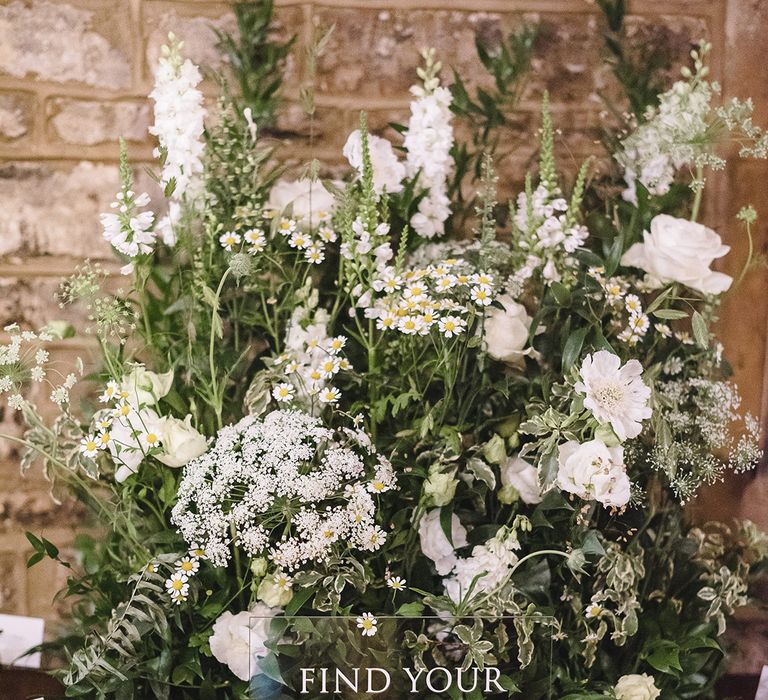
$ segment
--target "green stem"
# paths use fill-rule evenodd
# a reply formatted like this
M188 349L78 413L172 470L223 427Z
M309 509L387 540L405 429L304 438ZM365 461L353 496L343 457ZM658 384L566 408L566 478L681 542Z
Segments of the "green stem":
M754 243L750 223L746 221L746 226L748 241L748 254L747 259L738 278L732 288L738 287L742 282L747 273L751 267L754 254Z
M216 337L216 333L214 332L215 320L218 313L220 297L226 280L230 272L230 268L227 268L221 278L215 294L211 317L211 327L209 347L209 366L211 378L211 392L214 403L214 409L216 413L217 423L218 430L222 428L223 393L219 396L219 390L214 358L214 352Z
M704 186L703 177L703 166L697 166L696 175L697 188L695 194L691 215L691 221L696 222L698 217L703 195Z

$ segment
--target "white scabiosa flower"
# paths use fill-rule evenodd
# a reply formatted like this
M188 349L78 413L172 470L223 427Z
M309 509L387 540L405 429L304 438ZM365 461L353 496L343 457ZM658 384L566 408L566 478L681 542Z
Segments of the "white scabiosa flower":
M642 381L643 368L639 361L632 359L622 366L620 358L609 351L602 350L585 357L580 370L580 381L575 384L575 391L585 395L584 404L601 424L610 424L616 435L621 441L638 436L642 429L642 421L651 417L652 411L648 404L652 390Z

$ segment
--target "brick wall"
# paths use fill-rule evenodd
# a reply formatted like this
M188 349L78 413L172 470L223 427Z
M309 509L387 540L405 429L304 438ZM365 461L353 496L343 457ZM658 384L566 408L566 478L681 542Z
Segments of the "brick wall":
M98 219L117 191L117 138L124 136L136 166L151 159L152 142L147 138L152 67L169 30L184 40L191 59L210 68L222 67L212 28L234 28L227 4L202 0L0 0L0 326L16 319L34 325L63 315L51 297L59 279L85 257L108 260L111 254L101 237ZM521 179L532 152L539 100L544 88L550 91L557 120L563 132L559 147L566 164L597 151L602 96L619 94L601 55L601 20L590 0L320 0L313 2L278 1L276 25L282 36L298 35L297 46L287 70L286 100L278 126L287 132L284 153L298 165L313 155L332 167L340 158L341 145L364 108L374 131L405 116L419 48L436 45L444 62L477 82L483 78L474 50L474 36L493 37L526 21L538 24L542 33L529 85L506 139L513 154L501 166L502 184L508 193ZM632 30L668 43L683 61L692 41L706 35L714 44L714 71L728 94L755 97L759 120L768 122L768 84L760 67L768 64L768 7L759 0L629 0ZM29 551L22 531L32 528L58 543L69 540L79 512L75 504L55 505L40 474L19 477L15 447L0 441L0 473L5 487L0 492L0 610L54 618L51 595L61 583L61 572L36 568L28 576L23 564ZM755 274L725 306L721 330L748 408L760 412L763 398L766 274ZM766 218L768 201L763 191L768 170L763 162L738 162L716 180L708 202L710 218L735 250L726 266L731 273L739 268L746 246L732 217L742 204L751 201ZM768 480L731 482L699 508L725 518L742 511L767 525ZM309 126L298 104L298 90L305 77L300 57L316 26L337 28L318 68L316 140L310 145ZM74 339L56 346L62 360L91 353L88 341ZM12 415L0 414L0 432L19 433ZM760 656L746 651L738 668L755 667ZM152 184L137 166L138 188L151 190ZM758 242L763 249L768 239L764 222L759 225Z

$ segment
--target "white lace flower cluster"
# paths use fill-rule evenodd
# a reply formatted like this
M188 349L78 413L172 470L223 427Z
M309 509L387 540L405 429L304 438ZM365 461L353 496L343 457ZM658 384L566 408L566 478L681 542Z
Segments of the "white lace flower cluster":
M117 212L101 214L100 218L103 228L103 236L117 251L130 258L134 258L141 254L147 254L152 252L156 237L154 229L154 214L150 211L141 211L141 208L148 206L150 202L149 194L144 193L137 195L131 189L126 188L117 193L115 201L109 206Z
M41 347L55 338L53 334L47 327L37 332L26 330L22 331L18 324L14 323L2 328L11 337L8 343L0 346L0 394L8 394L7 401L9 407L14 410L21 410L25 405L26 401L21 392L25 384L30 381L41 384L46 382L51 389L50 400L61 407L69 402L69 392L77 381L76 374L70 373L64 377L51 366L49 351ZM58 376L60 383L54 383L49 380L50 375Z
M576 266L572 254L582 246L589 235L587 228L574 220L569 214L569 205L557 187L551 191L542 184L530 193L522 192L518 195L516 209L513 219L518 238L518 246L528 254L525 263L515 274L510 284L511 289L521 290L527 280L538 272L547 284L560 281L566 269Z
M310 562L319 564L348 547L372 551L382 546L387 536L375 522L376 508L374 496L395 488L395 476L390 462L376 451L367 435L360 429L346 428L335 431L324 426L320 419L300 411L278 410L268 414L261 420L250 416L219 431L215 445L205 454L187 464L171 519L187 542L200 542L212 564L224 567L230 558L230 545L240 546L251 556L267 555L279 570L292 571Z
M172 601L177 605L187 601L189 593L189 580L199 572L200 566L200 561L206 558L205 551L196 544L192 544L187 555L182 557L174 563L175 570L165 582L165 588ZM151 567L157 566L150 564Z
M725 162L710 153L708 131L712 121L711 101L714 95L719 94L719 86L715 83L704 80L706 68L696 60L698 69L693 79L675 82L671 89L661 95L658 107L648 107L643 123L623 141L623 148L616 155L616 159L625 170L624 178L628 188L622 193L625 200L637 204L637 184L639 180L651 195L663 195L668 192L678 170L686 165L709 165L716 168L724 166ZM686 68L687 76L692 75Z
M372 283L372 292L382 295L372 299L366 311L366 317L376 319L377 328L381 330L395 330L406 335L428 335L434 327L445 337L450 338L464 333L468 326L467 316L473 307L481 311L490 305L494 298L494 276L481 271L475 271L463 258L445 259L422 268L413 268L398 272L394 267L386 266L379 270Z
M426 190L418 205L418 211L410 219L411 226L416 233L425 238L433 238L444 234L446 221L451 212L447 189L447 182L454 164L450 152L454 142L451 109L452 96L449 89L441 86L436 74L440 65L430 66L432 56L428 51L424 56L431 69L427 72L435 77L425 79L424 85L413 86L410 91L418 98L410 104L411 115L403 144L407 152L406 161L406 172L410 178L418 177L417 185Z
M312 410L315 399L322 405L336 405L341 397L341 391L330 384L339 372L351 370L352 366L343 352L348 340L344 335L329 337L327 332L328 314L324 309L318 309L312 314L300 306L293 313L286 335L286 351L274 360L274 365L284 373L286 380L273 385L272 396L279 404L303 406Z
M148 130L158 138L159 146L154 152L155 157L161 158L162 164L161 181L164 187L173 186L168 214L158 224L158 231L167 245L174 245L176 237L173 229L181 214L180 203L185 196L194 197L200 191L203 168L202 156L204 151L203 132L206 113L203 94L196 86L202 81L202 76L197 66L188 59L184 60L181 55L182 43L169 33L170 46L162 46L161 55L155 73L155 85L149 97L154 100L154 125Z

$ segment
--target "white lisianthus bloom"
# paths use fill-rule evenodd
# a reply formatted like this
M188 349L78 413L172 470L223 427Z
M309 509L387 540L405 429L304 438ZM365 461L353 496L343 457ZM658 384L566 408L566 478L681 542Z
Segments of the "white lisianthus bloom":
M617 700L655 700L661 695L660 690L656 687L653 677L646 674L629 674L621 677L614 688L614 693Z
M327 219L336 206L334 197L319 180L311 180L307 178L291 181L284 179L278 180L271 189L267 208L281 213L290 205L292 209L292 216L302 224L316 226L320 223L320 219Z
M109 440L107 445L117 467L115 474L115 480L119 483L124 481L130 476L138 472L138 467L147 455L147 449L140 439L142 435L152 434L157 436L159 445L162 446L161 436L161 420L157 413L150 408L143 408L139 411L127 406L126 415L119 414L115 416L109 429Z
M525 353L524 349L527 342L532 319L528 315L524 305L517 303L510 295L501 295L495 299L503 305L504 309L491 308L487 314L484 329L488 353L495 359L512 364L521 365Z
M142 365L136 365L132 371L124 377L121 383L121 389L128 394L127 401L135 408L145 405L153 405L161 398L167 395L171 388L173 381L173 370L160 374L149 371Z
M402 189L402 181L406 175L405 165L399 161L389 141L383 138L368 134L369 151L373 173L373 186L376 193L381 194L385 191L389 193L399 193ZM343 154L350 164L354 168L362 175L363 165L362 139L360 130L355 130L350 135L343 149Z
M642 431L642 421L651 417L652 411L648 404L652 390L642 381L643 368L638 360L629 360L623 367L619 357L608 351L602 350L585 357L580 370L581 381L577 382L574 387L577 392L585 395L584 404L601 424L610 424L620 441L636 437Z
M678 282L704 294L721 294L731 286L733 280L730 276L710 269L711 263L729 253L730 247L722 244L721 238L715 231L695 222L662 214L651 220L650 232L643 232L644 242L632 245L621 259L621 265L641 268L659 283Z
M623 447L607 447L602 441L595 439L582 444L572 440L559 446L559 467L556 482L559 488L586 500L596 500L607 507L621 508L630 501L630 483L623 462Z
M160 424L160 437L163 449L163 453L157 456L158 460L170 467L180 467L185 465L193 459L205 453L207 449L207 439L191 425L192 416L188 414L183 421L173 417L162 417Z
M520 547L516 534L511 530L502 527L495 536L484 544L475 546L470 557L457 560L450 577L444 579L444 586L447 594L454 602L458 603L467 596L474 579L479 576L472 591L471 598L480 593L495 591L506 581L511 568L520 560L514 551Z
M542 500L537 468L520 457L516 456L507 459L500 467L502 488L499 492L499 499L504 503L514 503L519 497L525 504L538 504Z
M249 611L243 611L235 615L228 611L224 612L213 625L213 633L209 640L211 652L218 661L228 666L234 675L244 681L248 681L254 676L260 673L257 660L264 657L269 653L265 643L269 638L269 631L271 620L281 610L259 603Z
M423 492L431 505L438 507L445 506L453 500L458 482L452 474L442 473L432 473L424 483Z
M449 574L457 562L456 549L467 545L466 531L456 514L452 514L451 525L452 544L443 531L440 521L440 509L436 508L429 511L423 516L419 524L419 533L421 550L426 557L433 561L438 574L442 576Z

